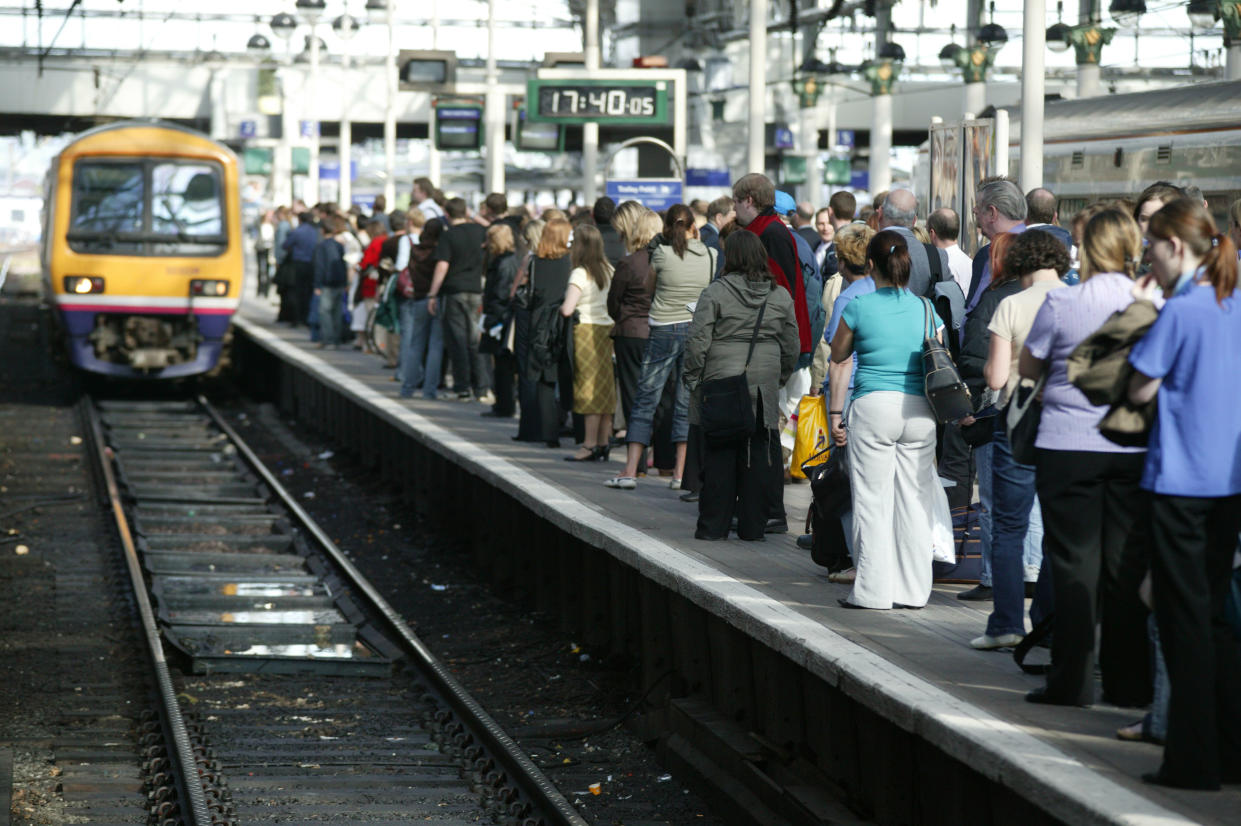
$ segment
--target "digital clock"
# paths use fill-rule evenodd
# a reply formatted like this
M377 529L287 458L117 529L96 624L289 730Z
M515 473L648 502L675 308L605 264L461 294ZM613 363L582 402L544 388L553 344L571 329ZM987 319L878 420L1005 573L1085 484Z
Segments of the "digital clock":
M529 116L531 121L566 123L600 123L643 124L664 123L667 119L667 81L626 81L530 79L528 86Z

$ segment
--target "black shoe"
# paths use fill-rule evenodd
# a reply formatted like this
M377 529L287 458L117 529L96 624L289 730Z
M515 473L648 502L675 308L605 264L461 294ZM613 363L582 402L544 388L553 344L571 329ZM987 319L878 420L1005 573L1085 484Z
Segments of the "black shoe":
M1049 694L1045 686L1030 690L1026 695L1027 702L1038 704L1069 706L1075 706L1083 708L1089 708L1091 704L1084 704L1070 701L1066 701Z
M550 440L545 442L546 447L555 449L560 447L560 444L558 440Z
M605 462L609 460L611 447L610 445L605 445L601 446L598 446L593 449L593 459L596 461L603 461Z
M1201 782L1183 782L1168 778L1160 772L1146 773L1142 774L1142 781L1148 784L1172 788L1205 791L1220 791L1220 784L1209 784Z
M803 534L797 538L796 543L798 547L804 550L813 550L813 534Z
M992 587L979 584L971 589L957 594L957 599L965 601L987 601L992 599L993 591Z
M699 501L699 493L696 491L689 491L680 495L679 499L683 502L692 503Z
M598 457L597 448L593 447L583 449L589 451L583 456L576 456L578 455L563 457L565 462L591 462L598 461Z
M764 529L764 533L773 534L788 533L788 525L786 519L774 518L767 520Z
M716 536L708 534L700 530L696 530L694 537L697 539L707 541L722 541L728 538L726 536Z
M839 606L849 609L860 610L868 610L863 606L857 605L850 602L844 598L837 599Z

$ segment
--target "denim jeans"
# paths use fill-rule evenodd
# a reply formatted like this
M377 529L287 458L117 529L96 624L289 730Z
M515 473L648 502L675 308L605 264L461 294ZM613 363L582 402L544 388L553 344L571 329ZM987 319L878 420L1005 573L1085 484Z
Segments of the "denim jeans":
M400 360L401 396L408 398L421 386L423 398L436 399L440 377L443 354L443 329L441 319L428 312L428 299L406 299L400 305L401 352Z
M992 587L992 495L993 483L992 463L993 441L973 449L973 453L979 494L979 507L978 520L980 535L981 566L980 585Z
M1026 582L1035 582L1038 578L1042 561L1043 524L1040 505L1036 495L1030 510L1028 528L1026 532L1023 549L1024 578Z
M1024 560L1025 542L1035 498L1035 467L1015 462L1002 422L998 421L992 447L992 530L991 555L993 590L993 610L988 620L986 634L993 636L1012 634L1025 635L1024 610Z
M324 287L320 289L319 304L319 324L322 342L335 346L341 342L342 316L342 305L345 291L344 287Z
M654 415L671 372L675 377L676 391L673 413L672 438L673 443L686 442L688 438L688 420L689 392L681 380L684 350L690 326L689 321L670 325L651 326L650 332L627 432L627 442L651 445Z
M311 342L317 342L321 340L320 327L320 307L321 299L319 294L312 294L309 300L307 316L304 320L308 326L310 338Z

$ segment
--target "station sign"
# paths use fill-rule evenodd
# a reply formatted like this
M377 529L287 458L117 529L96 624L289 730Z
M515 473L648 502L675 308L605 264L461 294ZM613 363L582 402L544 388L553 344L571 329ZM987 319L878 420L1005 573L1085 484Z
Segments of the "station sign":
M773 131L773 138L772 142L775 149L793 149L795 144L792 130L786 127L776 127Z
M856 134L855 130L837 130L835 134L834 146L843 147L851 149L855 148L856 144Z
M479 150L482 145L482 120L483 108L481 104L450 101L434 101L435 113L435 145L438 150L461 151Z
M451 92L456 81L457 61L456 52L445 50L401 50L397 56L398 76L398 87L400 91L443 92Z
M239 124L239 136L244 139L249 139L257 137L258 131L258 125L256 120L242 120Z
M561 124L583 124L588 123L642 125L666 124L668 120L668 81L635 79L612 80L567 78L531 78L527 84L528 118L531 122L549 122Z
M320 180L339 180L341 176L341 167L339 161L326 161L320 163L319 168L320 169L319 176ZM357 161L350 161L350 180L356 180L358 171L358 165Z
M627 200L635 200L654 211L661 211L683 201L684 186L681 180L674 178L670 179L634 179L608 180L606 184L606 195L618 204Z
M688 186L731 188L731 175L728 169L687 168L686 173L686 182Z
M319 122L316 120L301 120L299 123L299 134L301 138L313 138L319 136Z

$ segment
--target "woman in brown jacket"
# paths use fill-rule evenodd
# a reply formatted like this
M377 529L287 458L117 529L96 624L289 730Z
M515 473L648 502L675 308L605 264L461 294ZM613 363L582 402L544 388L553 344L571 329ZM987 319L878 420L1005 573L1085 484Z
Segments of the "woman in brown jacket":
M657 214L635 201L626 201L618 207L612 222L629 253L617 263L607 298L608 313L615 321L612 335L622 410L627 423L636 393L649 331L648 318L654 283L649 264L648 244L661 230L662 224Z

